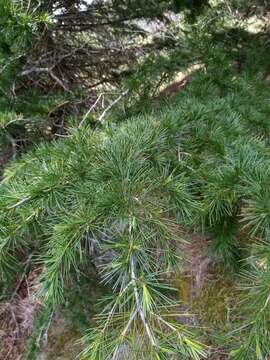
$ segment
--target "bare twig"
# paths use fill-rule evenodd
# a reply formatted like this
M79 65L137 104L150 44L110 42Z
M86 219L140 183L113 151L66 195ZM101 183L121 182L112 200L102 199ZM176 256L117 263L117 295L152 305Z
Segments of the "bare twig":
M96 106L100 100L101 98L104 94L102 92L98 97L94 103L89 109L86 113L81 121L78 126L79 129L83 124L87 118L88 116L91 112Z
M36 341L37 346L40 348L40 344L46 344L48 339L48 332L50 328L53 318L54 314L54 310L52 310L50 315L46 326L44 325L40 331L39 335Z
M119 95L120 96L116 98L103 112L98 119L98 121L102 122L104 118L110 109L117 103L126 95L127 95L129 90L125 90L124 92Z
M50 68L46 67L36 67L34 66L21 72L21 76L26 76L31 74L32 73L49 72L50 70Z
M31 196L28 196L24 198L19 201L13 205L8 207L8 209L11 209L16 208L22 205L26 202L30 200L31 198Z
M52 71L55 66L54 64L53 66L49 68L47 67L33 67L25 70L21 72L21 76L26 76L31 74L32 73L39 73L43 72L47 73L62 87L65 91L69 91L69 90L62 80L59 79L53 71Z
M55 74L56 73L51 72L53 71L51 70L50 69L49 74L65 91L69 91L69 90L63 82L63 81L58 78Z
M67 138L71 136L69 135L67 135L55 133L54 136L55 136L63 138Z
M27 259L24 263L24 270L19 282L18 283L10 299L10 302L14 299L23 281L26 277L27 272L29 268L29 266L33 257L33 254L30 254Z
M11 159L14 160L16 159L17 151L17 144L13 137L9 134L7 132L6 136L10 143L12 147L12 155Z

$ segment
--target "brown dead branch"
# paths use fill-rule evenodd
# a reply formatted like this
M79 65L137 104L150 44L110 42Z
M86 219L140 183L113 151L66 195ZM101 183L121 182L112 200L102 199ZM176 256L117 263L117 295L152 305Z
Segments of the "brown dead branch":
M0 341L1 345L0 350L0 359L7 360L13 360L21 358L26 346L27 341L32 331L35 318L41 307L41 303L35 298L34 294L39 286L37 279L40 269L37 268L29 272L29 266L32 256L29 256L25 263L25 269L8 301L0 304Z

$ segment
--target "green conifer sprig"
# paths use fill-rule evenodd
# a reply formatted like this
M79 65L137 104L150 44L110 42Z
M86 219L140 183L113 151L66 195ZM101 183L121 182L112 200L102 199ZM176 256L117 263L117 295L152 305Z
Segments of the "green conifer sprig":
M94 131L86 126L70 132L67 138L41 146L11 164L6 170L1 187L0 210L1 233L0 262L1 276L11 275L15 260L20 263L20 251L27 255L33 252L42 269L40 294L47 303L54 304L61 302L65 296L65 288L71 284L71 274L88 266L100 255L107 255L107 260L97 266L100 279L112 289L113 295L104 311L97 319L97 326L85 335L86 348L81 357L87 359L117 358L123 352L142 359L188 358L197 359L206 356L204 347L196 339L196 331L176 321L172 291L164 276L181 264L183 235L186 230L202 229L210 238L211 256L226 265L229 270L238 269L242 263L238 234L245 232L247 245L241 238L241 245L248 252L250 242L265 241L264 251L259 251L252 265L247 264L247 276L245 282L249 283L246 310L239 309L240 314L249 311L255 317L245 323L243 334L238 335L238 348L231 354L239 359L259 359L269 355L268 335L269 249L267 243L270 225L269 188L268 104L265 100L270 90L266 83L260 87L249 72L234 78L228 62L220 75L220 63L229 61L226 55L218 54L219 62L213 67L213 58L206 63L206 71L198 73L187 89L178 94L159 110L150 115L133 117L124 123ZM223 51L220 47L208 52Z

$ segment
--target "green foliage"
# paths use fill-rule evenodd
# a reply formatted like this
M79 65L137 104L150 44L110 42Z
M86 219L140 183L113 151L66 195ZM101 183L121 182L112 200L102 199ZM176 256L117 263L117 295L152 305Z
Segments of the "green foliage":
M203 349L183 326L170 319L169 313L174 301L165 294L170 290L160 282L163 272L173 268L179 261L175 248L175 240L180 241L177 223L185 227L202 227L213 239L212 254L230 269L237 268L240 254L236 237L237 231L247 229L251 236L267 237L269 229L266 181L269 158L268 141L262 130L260 141L254 135L252 120L265 104L258 101L253 101L250 116L245 116L246 110L244 106L237 106L236 101L249 103L246 89L255 86L252 78L240 77L235 85L238 94L232 95L233 90L224 97L220 99L220 88L205 75L198 74L186 91L176 96L166 108L152 116L134 118L120 126L111 126L106 130L94 131L86 127L71 132L68 138L48 145L44 145L7 168L2 188L1 204L3 237L1 251L2 274L9 274L15 257L14 249L20 248L37 253L44 269L40 279L42 283L41 294L48 303L61 302L64 296L65 285L73 271L78 271L89 262L89 254L98 245L102 252L112 251L112 259L101 268L102 280L114 289L115 294L97 320L97 327L86 335L84 340L89 344L82 356L97 359L116 355L124 349L133 350L141 340L138 330L143 328L147 341L139 346L142 350L153 354L153 358L179 354L196 359L204 354ZM207 90L195 98L190 95L208 80ZM268 91L268 84L256 95L261 99ZM172 341L175 335L180 341ZM257 126L256 133L261 129Z
M18 68L21 64L22 58L33 42L33 37L37 36L39 32L39 25L47 25L51 22L49 18L45 13L41 13L37 11L38 6L30 1L28 5L24 4L24 2L20 2L8 0L2 0L0 6L0 55L1 77L1 83L9 82L17 75Z
M237 329L230 333L231 358L239 359L264 359L269 356L269 236L270 232L269 147L269 85L264 79L265 72L269 71L269 59L260 59L252 64L250 59L267 52L264 46L266 33L255 36L228 26L226 11L214 7L190 24L187 32L181 31L178 38L174 37L175 49L145 56L125 82L131 91L129 112L134 115L124 121L107 122L106 126L94 129L87 126L69 129L64 139L40 145L6 167L0 191L0 275L3 283L13 275L25 255L32 254L43 269L39 279L41 286L38 294L49 307L64 302L67 293L74 285L76 275L95 264L101 282L111 289L112 294L105 297L104 307L83 339L85 347L80 359L118 359L122 356L143 359L199 359L208 357L207 348L201 342L199 331L179 321L181 315L167 274L181 268L185 231L203 232L209 239L209 256L227 272L239 279L237 272L245 267L246 301L233 325ZM28 97L18 99L12 110L0 112L0 125L3 133L10 134L10 128L25 121L19 109L41 122L53 102L49 95L42 99L37 93L38 102L32 106ZM202 69L192 76L192 80L184 90L153 108L144 108L141 101L150 100L158 94L160 86L189 64L202 63ZM23 30L21 34L26 38L34 32L40 19L21 16L18 21ZM7 2L5 17L15 16L14 8ZM241 72L234 67L236 59L241 61ZM116 2L120 15L126 9ZM160 2L159 12L164 13L163 2ZM243 257L247 252L250 256L246 262ZM239 329L238 319L244 320ZM213 19L213 14L222 14L217 18Z
M21 51L23 51L31 45L31 39L34 34L37 33L38 27L40 23L45 23L49 21L48 17L45 14L37 13L34 10L35 5L31 6L31 1L28 7L21 2L6 0L1 0L1 13L0 22L2 30L1 33L1 46L2 54L10 56L12 54L22 54Z
M0 105L1 109L0 118L0 143L2 152L2 146L9 142L12 146L12 156L9 158L15 158L22 148L26 147L42 138L49 138L52 125L52 121L48 119L48 114L52 107L59 101L58 98L63 99L66 95L56 93L52 96L28 89L23 91L19 90L19 94L15 94L17 90L15 84L18 77L26 60L26 56L34 43L39 38L41 29L45 30L50 24L51 21L47 14L40 11L38 4L34 1L25 2L23 1L17 1L3 0L0 4Z
M261 256L252 260L252 269L244 274L245 286L245 290L249 293L245 300L245 309L243 321L239 327L237 336L240 332L244 334L245 338L241 345L237 343L234 350L231 351L231 357L236 360L253 359L259 360L269 356L270 352L268 339L269 337L269 263L269 250L267 244L260 249L260 253L263 250L268 256Z
M195 359L204 354L203 348L187 335L183 335L183 327L172 323L160 313L162 304L152 302L159 296L161 300L167 299L161 292L164 288L158 281L163 271L170 269L178 262L177 255L171 251L170 242L178 240L176 223L168 218L170 212L179 212L179 218L183 220L190 217L188 208L191 203L192 190L184 176L180 177L173 174L166 156L170 149L167 143L166 131L152 120L141 119L128 124L121 129L109 129L108 132L97 134L86 128L76 132L67 140L43 147L23 158L20 163L14 164L6 171L6 179L3 184L5 194L2 198L4 208L8 211L5 222L12 213L20 218L21 225L5 224L7 238L2 243L2 274L8 273L13 263L12 247L26 246L25 239L29 228L35 229L36 250L44 243L44 254L39 258L45 268L41 276L42 287L41 294L48 304L62 301L64 285L73 269L78 271L79 266L87 263L87 254L98 241L103 252L108 248L115 253L113 260L102 269L103 278L119 294L113 307L113 317L121 311L125 316L134 314L133 332L142 323L149 338L149 345L155 354L161 354L165 352L193 354ZM160 331L162 324L177 337L182 334L174 349L167 349L169 340L160 339ZM116 352L125 339L118 336L115 328L111 349L97 351ZM158 249L162 249L157 264L155 254ZM157 305L157 310L153 315L151 309ZM133 277L130 272L136 272L136 282ZM106 234L107 240L102 240L102 233ZM98 345L103 347L105 342ZM36 160L33 164L33 155Z

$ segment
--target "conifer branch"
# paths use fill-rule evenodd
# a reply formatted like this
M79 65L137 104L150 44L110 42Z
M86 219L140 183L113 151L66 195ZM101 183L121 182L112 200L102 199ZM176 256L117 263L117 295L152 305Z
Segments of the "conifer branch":
M133 286L136 304L137 310L139 314L145 328L147 334L154 349L157 349L158 345L157 341L152 333L148 323L145 316L140 299L140 298L137 286L137 282L138 280L136 276L135 269L135 264L133 254L132 256L131 254L130 259L131 279Z

